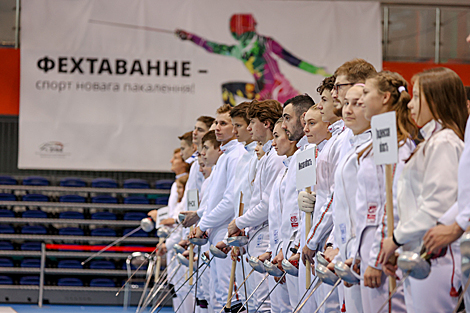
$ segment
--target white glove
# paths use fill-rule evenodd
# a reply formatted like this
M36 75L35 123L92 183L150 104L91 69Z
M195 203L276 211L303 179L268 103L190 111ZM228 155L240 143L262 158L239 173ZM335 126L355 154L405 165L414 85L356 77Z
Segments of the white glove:
M304 212L309 213L313 212L316 200L316 194L315 192L309 193L305 191L301 191L298 196L298 205L300 210Z

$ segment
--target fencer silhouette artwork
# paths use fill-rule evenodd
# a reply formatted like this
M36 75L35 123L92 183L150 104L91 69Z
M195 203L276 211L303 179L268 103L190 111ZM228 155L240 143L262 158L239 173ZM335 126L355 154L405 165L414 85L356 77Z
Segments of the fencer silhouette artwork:
M230 20L230 30L232 35L238 42L238 44L232 45L216 43L205 39L199 36L180 29L176 30L176 35L183 40L188 40L203 48L208 52L233 57L243 62L245 66L254 78L254 83L248 82L227 82L222 84L222 97L224 102L233 106L236 105L235 95L251 100L254 99L260 100L271 99L275 99L282 103L300 93L292 86L290 82L281 72L279 68L276 56L282 59L291 65L310 73L324 76L328 76L324 67L318 67L300 59L285 49L276 41L272 38L261 35L256 32L256 22L252 14L233 14Z

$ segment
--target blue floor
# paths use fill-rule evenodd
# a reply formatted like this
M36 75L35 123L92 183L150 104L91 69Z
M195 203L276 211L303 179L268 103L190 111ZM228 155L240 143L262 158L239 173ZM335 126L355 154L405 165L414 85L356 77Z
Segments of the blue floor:
M51 313L79 313L83 312L92 313L132 313L136 311L136 307L131 307L126 310L123 309L123 307L113 306L89 306L67 305L44 305L40 309L37 305L21 304L0 304L0 312L2 307L10 307L14 309L17 313L29 313L33 312L38 313L38 312ZM159 313L173 313L173 309L169 307L164 307ZM144 312L149 312L149 309Z

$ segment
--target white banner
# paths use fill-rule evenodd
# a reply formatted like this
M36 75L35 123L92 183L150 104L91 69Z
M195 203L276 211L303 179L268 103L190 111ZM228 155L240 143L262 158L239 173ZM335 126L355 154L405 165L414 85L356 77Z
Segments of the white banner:
M318 99L316 88L323 78L344 62L356 57L364 58L381 69L381 39L380 8L378 2L303 1L178 0L22 0L22 28L20 112L19 168L140 171L168 171L172 150L180 145L177 136L192 129L197 117L201 115L215 115L215 109L225 102L237 102L247 98L277 98L282 102L293 95L306 92Z

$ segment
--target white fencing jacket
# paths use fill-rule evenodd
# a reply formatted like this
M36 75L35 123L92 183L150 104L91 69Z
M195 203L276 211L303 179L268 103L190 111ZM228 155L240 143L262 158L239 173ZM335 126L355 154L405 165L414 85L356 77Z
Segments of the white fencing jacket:
M217 228L223 226L227 226L234 216L234 212L233 205L235 201L234 188L233 188L235 180L234 178L237 161L244 151L243 145L235 139L220 147L223 153L219 158L216 166L214 170L211 174L212 180L210 187L208 201L203 216L198 225L202 231Z
M335 204L333 217L335 226L334 233L334 240L340 251L339 256L343 262L354 256L353 253L354 242L356 237L356 206L357 176L358 165L356 153L362 150L372 143L372 133L370 129L360 134L353 136L350 142L351 148L349 152L340 160L335 173Z
M397 227L394 231L394 235L397 242L404 245L402 250L419 252L424 234L435 225L438 220L457 200L458 184L458 163L464 147L463 141L450 129L443 129L439 123L433 120L423 127L420 131L426 141L419 144L413 156L405 166L398 182L397 190L398 196L397 201L400 220Z
M458 209L459 213L456 218L456 221L461 228L461 229L466 230L470 223L470 174L469 176L470 170L470 117L467 121L465 137L465 147L461 156L459 164L458 187Z
M285 156L279 156L273 148L271 139L262 147L265 153L258 163L258 167L253 185L253 191L250 202L249 207L242 216L236 218L235 222L238 228L241 229L249 227L255 227L262 224L268 220L269 204L269 199L273 184L280 171L284 169L284 166L282 162L285 158Z
M356 210L356 243L353 249L353 254L357 258L368 260L368 265L377 269L381 269L381 265L378 261L382 241L387 235L386 198L385 173L385 165L375 165L373 151L371 150L364 153L364 155L359 161L359 165L357 173ZM394 225L398 224L397 195L397 183L405 165L405 162L416 147L413 141L408 140L404 143L402 142L398 150L398 163L392 167L393 181L393 199ZM368 256L360 256L361 245L373 243L370 247ZM369 238L363 238L364 231L370 227L375 227L375 233L369 232ZM361 151L356 151L356 159L358 155L357 153Z
M296 159L298 153L304 150L305 146L309 144L306 136L301 138L297 144L298 149L291 158L290 164L285 178L286 184L283 197L283 205L281 223L281 231L280 238L282 242L282 247L285 258L288 258L291 253L287 249L290 241L296 231L297 233L294 239L294 244L299 244L300 240L300 231L299 227L301 224L301 220L300 211L298 205L298 192L296 189Z
M277 249L281 242L280 237L281 219L283 208L283 204L284 200L283 197L286 187L286 177L288 169L289 164L293 156L291 156L283 160L284 169L280 171L273 185L269 200L269 211L268 215L269 217L268 221L269 225L269 244L267 252L271 252L274 254L278 253Z
M316 192L316 201L314 210L312 227L308 235L308 238L306 243L308 248L312 250L323 250L322 245L331 231L333 227L332 207L334 188L334 175L339 159L340 151L346 136L342 135L345 129L344 120L339 120L330 126L329 130L332 134L332 136L318 155L316 162L317 177Z

